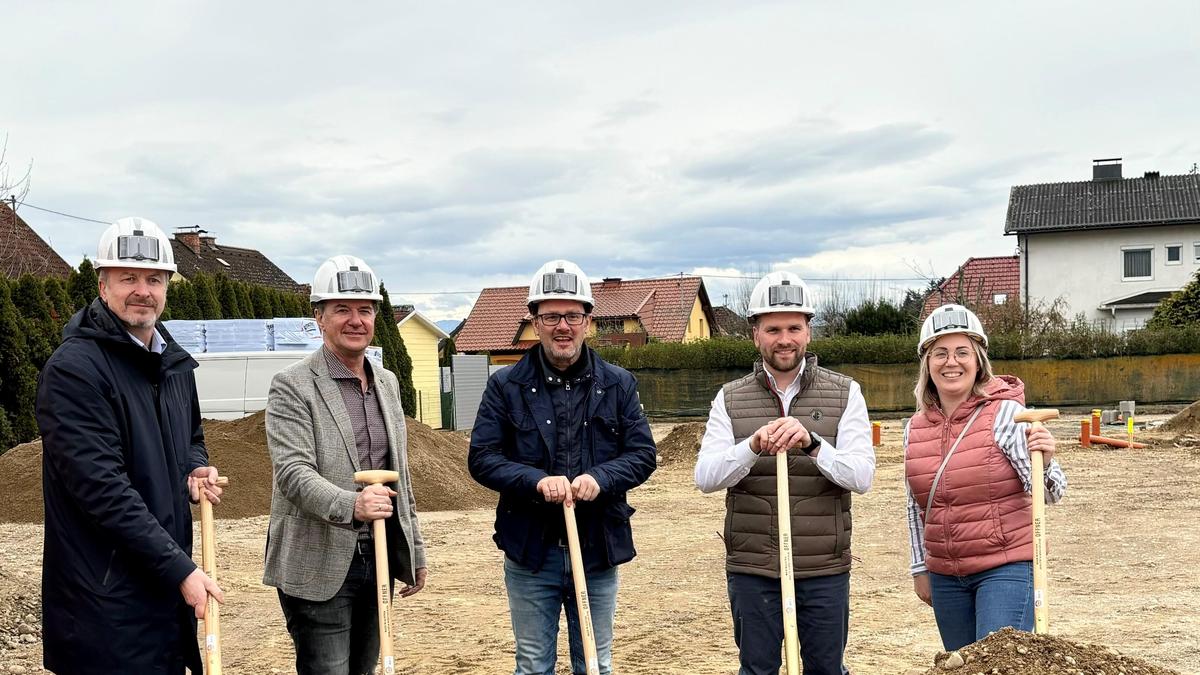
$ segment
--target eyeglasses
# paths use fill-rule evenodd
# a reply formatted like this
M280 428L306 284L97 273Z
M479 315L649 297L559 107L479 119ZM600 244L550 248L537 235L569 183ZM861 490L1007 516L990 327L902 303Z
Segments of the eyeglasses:
M568 325L577 326L582 324L587 314L574 312L565 314L555 313L547 313L539 314L536 318L540 320L543 325L550 326L555 326L559 324L561 320L565 319Z
M951 352L945 348L937 348L930 352L930 362L940 364L945 363L949 359ZM969 349L964 347L960 347L953 352L956 362L962 363L971 360L973 356L973 352Z

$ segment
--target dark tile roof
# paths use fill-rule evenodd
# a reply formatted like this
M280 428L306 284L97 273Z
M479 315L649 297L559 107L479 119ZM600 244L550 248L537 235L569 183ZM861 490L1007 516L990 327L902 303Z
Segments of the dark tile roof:
M1100 308L1116 308L1136 306L1141 306L1146 307L1158 305L1161 301L1173 294L1173 291L1149 291L1107 302L1102 304Z
M986 313L986 308L992 305L995 294L1006 294L1008 303L1019 300L1020 287L1019 258L1014 256L991 257L969 258L964 264L927 296L921 314L921 321L940 305L950 303L963 303L978 313Z
M200 272L211 275L223 273L232 279L290 292L301 292L301 285L291 278L259 251L252 249L217 244L214 238L209 237L201 238L196 251L182 241L177 234L171 241L179 274L186 278Z
M714 319L716 323L717 333L724 336L739 336L744 337L749 336L751 332L749 324L746 318L742 316L727 306L718 306L713 308Z
M6 203L0 202L0 274L14 279L26 273L41 277L50 277L67 278L72 270L71 266L64 260Z
M414 305L400 305L398 306L393 306L393 314L394 322L398 324L415 311Z
M1004 234L1031 233L1070 230L1083 230L1185 223L1200 223L1200 174L1150 177L1101 181L1086 181L1014 186L1011 190Z
M713 319L706 291L699 276L676 276L656 279L621 280L592 283L595 318L639 318L648 335L663 341L680 342L684 337L693 304L699 296L711 326ZM459 352L499 352L520 351L529 346L516 342L528 313L526 302L528 287L485 288L480 294L454 340Z

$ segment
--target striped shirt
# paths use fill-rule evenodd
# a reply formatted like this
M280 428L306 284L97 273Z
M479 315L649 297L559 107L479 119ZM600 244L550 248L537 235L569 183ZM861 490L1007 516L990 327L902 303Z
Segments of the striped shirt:
M1013 421L1014 416L1027 408L1012 400L1002 400L994 421L993 434L996 443L1009 460L1027 493L1032 493L1031 482L1032 470L1026 435L1030 423ZM922 519L925 507L917 503L906 480L907 508L911 560L910 573L914 575L926 572L924 542L924 523ZM1067 479L1058 461L1054 458L1044 472L1046 504L1055 504L1062 500L1067 486ZM910 422L905 426L903 443L907 453L909 427Z
M389 469L389 447L387 433L381 407L378 399L370 359L363 360L368 385L364 392L360 378L348 368L323 346L323 350L331 378L336 382L352 424L361 470Z

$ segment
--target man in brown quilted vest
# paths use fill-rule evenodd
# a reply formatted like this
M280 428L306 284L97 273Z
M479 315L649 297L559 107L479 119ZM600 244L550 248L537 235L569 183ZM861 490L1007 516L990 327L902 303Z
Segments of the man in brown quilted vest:
M753 339L761 357L750 374L724 385L713 401L695 472L696 485L704 493L727 489L724 533L728 590L742 675L778 675L783 634L777 523L775 454L789 453L789 486L798 633L804 675L843 675L843 655L848 636L851 515L851 492L864 493L872 486L875 464L866 405L858 384L851 378L818 366L816 355L806 354L815 302L806 284L792 272L773 272L764 277L752 291L749 313Z

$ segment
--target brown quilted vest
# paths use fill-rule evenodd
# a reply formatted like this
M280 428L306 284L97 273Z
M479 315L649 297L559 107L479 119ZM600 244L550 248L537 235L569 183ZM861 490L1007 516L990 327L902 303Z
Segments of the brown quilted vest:
M839 574L850 570L851 498L849 491L828 480L817 468L813 459L802 454L791 454L789 458L789 489L793 544L794 574L797 578ZM757 460L747 476L727 490L724 534L727 556L726 571L779 578L776 474L776 458L765 454ZM836 447L838 424L847 404L851 378L817 366L817 356L808 354L799 389L788 413ZM748 438L763 425L782 416L780 397L772 390L762 363L757 361L751 374L723 386L724 402L731 420L735 443Z

